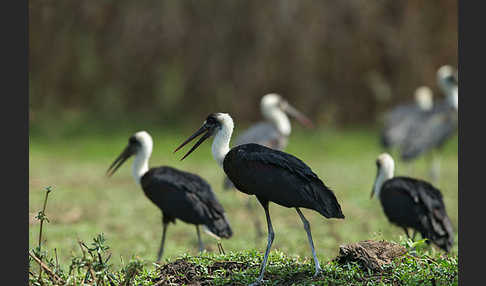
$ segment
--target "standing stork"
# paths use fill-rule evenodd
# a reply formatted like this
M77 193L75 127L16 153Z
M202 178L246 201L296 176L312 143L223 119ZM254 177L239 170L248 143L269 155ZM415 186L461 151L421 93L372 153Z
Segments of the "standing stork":
M271 93L263 96L260 103L261 112L265 120L251 126L235 139L235 146L251 143L254 143L278 150L283 151L288 143L288 138L291 132L291 124L287 114L295 118L303 125L307 127L313 127L312 122L306 116L291 105L279 94ZM228 190L234 187L226 175L223 184L223 189Z
M255 195L265 211L268 230L268 241L258 280L252 285L257 285L262 282L270 250L274 237L274 233L269 212L269 202L273 202L282 206L295 208L301 219L307 234L315 265L315 276L322 272L314 247L309 223L299 209L301 207L314 210L327 218L344 218L341 208L334 194L303 161L294 156L284 152L253 143L240 145L230 149L229 144L234 125L231 116L225 113L213 113L208 116L201 127L178 147L173 151L175 152L200 135L205 133L192 148L183 156L181 161L190 154L205 140L214 135L212 146L212 153L215 160L219 164L238 190L249 195Z
M384 212L390 222L402 228L409 239L408 227L414 230L412 238L414 240L417 231L421 233L422 238L428 238L427 243L432 242L448 253L453 244L454 235L451 223L446 211L441 192L431 184L422 180L406 177L394 177L394 161L389 154L385 153L379 155L376 161L377 169L377 174L371 194L371 198L375 195L379 198Z
M437 78L439 86L445 94L446 98L433 106L435 107L429 112L421 114L417 120L421 123L409 131L401 147L401 158L405 161L410 161L416 158L420 155L434 149L436 150L441 148L447 140L453 136L458 126L458 84L457 75L453 68L447 65L441 67L437 73ZM431 173L432 180L436 181L439 174L439 159L433 158Z
M381 132L381 143L385 149L389 149L400 146L405 140L410 130L421 124L420 120L421 114L426 113L433 108L433 94L431 89L425 85L417 88L414 94L415 102L401 105L398 106L385 114L384 127Z
M232 231L222 206L217 199L209 184L198 175L182 171L166 166L148 168L148 161L152 152L153 141L148 132L140 131L130 137L128 145L107 170L107 175L111 176L130 156L135 155L132 170L133 176L137 184L141 185L145 194L162 212L163 235L157 259L159 263L163 253L167 228L169 223L175 223L177 218L187 223L195 225L199 244L199 251L203 252L203 244L200 236L199 225L209 234L216 238L228 238L232 237Z
M235 146L251 143L254 143L278 150L283 151L288 143L288 138L291 132L291 125L290 120L287 114L297 119L303 125L310 128L314 125L306 116L291 105L281 96L275 93L271 93L263 96L260 103L261 112L265 120L253 125L235 139ZM257 238L264 236L259 219L254 215L254 225L256 230ZM223 190L229 190L235 187L227 176L224 176L223 185ZM246 207L253 216L253 200L249 196Z

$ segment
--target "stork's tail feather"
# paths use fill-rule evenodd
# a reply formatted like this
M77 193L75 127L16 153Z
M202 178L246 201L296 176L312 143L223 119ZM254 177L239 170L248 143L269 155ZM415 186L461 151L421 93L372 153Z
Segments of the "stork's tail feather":
M205 226L209 232L220 238L230 238L233 234L232 230L228 221L225 214L223 216L215 220L214 220L207 224Z
M432 242L434 243L442 249L447 252L449 252L453 245L454 239L454 235L452 227L452 224L446 214L441 221L433 221L432 226L433 237Z
M224 179L223 184L223 189L225 190L229 190L234 188L234 186L230 179L226 176Z
M315 195L318 207L317 208L318 211L327 218L340 218L344 219L345 217L338 202L336 197L333 192L333 191L328 188L321 182L322 185L318 184L311 184L313 191Z

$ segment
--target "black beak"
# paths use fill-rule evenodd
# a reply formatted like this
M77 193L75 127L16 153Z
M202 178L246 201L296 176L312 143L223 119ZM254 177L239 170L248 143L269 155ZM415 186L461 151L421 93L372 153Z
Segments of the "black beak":
M106 174L108 177L111 177L122 164L131 156L135 153L135 149L130 145L128 145L123 151L110 166L107 171Z
M174 154L176 152L188 143L190 142L197 137L205 132L206 132L198 141L181 159L181 161L183 160L190 154L203 142L212 135L210 131L210 128L205 125L204 125L200 128L192 135L187 139L178 147L174 150Z
M287 113L298 120L299 122L300 123L306 127L311 128L315 127L311 120L306 117L305 115L289 104L287 104L284 109Z

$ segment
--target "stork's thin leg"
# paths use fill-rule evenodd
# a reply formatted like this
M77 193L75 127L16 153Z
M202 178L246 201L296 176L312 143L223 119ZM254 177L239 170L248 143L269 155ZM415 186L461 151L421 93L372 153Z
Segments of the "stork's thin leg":
M273 242L274 238L274 233L273 228L271 222L268 206L268 202L264 203L261 204L264 208L266 216L268 229L268 239L267 246L264 257L261 267L260 274L256 282L251 284L250 286L260 285L260 284L263 280L265 270L271 246Z
M264 236L259 218L255 215L255 212L253 211L254 207L254 203L253 198L252 196L248 196L246 206L250 214L251 213L253 217L253 219L254 225L256 230L257 238L260 238Z
M310 246L314 260L315 264L315 272L314 276L317 276L322 270L319 263L315 250L312 237L311 232L310 224L302 213L299 208L296 208L297 211L303 223L304 227L304 228L306 231Z
M204 248L204 246L202 242L200 234L199 225L196 225L197 236L198 238L199 252L203 252Z
M168 223L164 222L163 223L163 233L160 248L159 247L157 262L160 262L161 258L163 254L164 247L166 234Z
M431 177L431 181L434 183L437 183L439 179L440 175L440 158L436 152L437 151L433 150L431 155L432 157L432 165L430 173Z

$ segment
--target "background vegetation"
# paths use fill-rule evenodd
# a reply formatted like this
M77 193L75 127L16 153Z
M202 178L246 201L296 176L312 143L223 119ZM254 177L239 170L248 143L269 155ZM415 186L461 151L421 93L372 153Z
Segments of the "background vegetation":
M364 0L340 1L246 1L212 1L211 5L202 1L80 1L29 1L30 123L44 121L48 115L56 119L84 115L105 122L131 117L163 123L192 122L215 110L230 112L243 124L261 118L255 107L261 95L278 91L320 123L348 125L372 123L380 112L399 102L409 99L418 85L429 85L440 98L436 85L435 72L443 64L457 65L457 0L368 1Z

